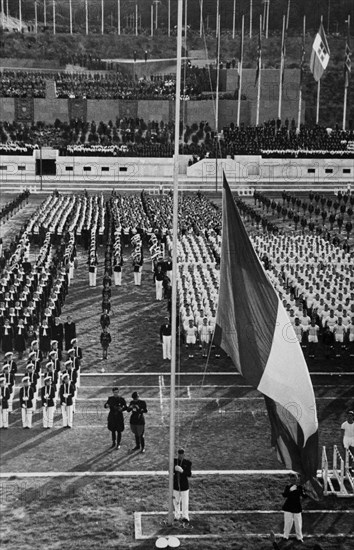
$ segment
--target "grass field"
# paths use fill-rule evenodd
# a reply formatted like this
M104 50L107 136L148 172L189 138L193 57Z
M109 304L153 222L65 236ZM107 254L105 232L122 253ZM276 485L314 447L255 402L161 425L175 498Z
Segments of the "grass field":
M84 357L73 430L62 430L59 409L56 414L54 430L42 430L40 412L35 413L33 430L22 430L17 401L9 430L1 432L1 476L0 480L1 546L8 549L82 549L86 548L151 549L158 534L171 533L194 538L182 538L181 547L190 550L233 549L244 550L272 548L267 538L270 529L282 533L282 495L287 476L274 471L283 469L270 446L270 429L262 398L236 373L227 357L215 358L212 352L207 364L201 355L189 360L183 347L178 352L176 445L185 445L188 457L192 460L194 474L191 481L191 531L163 525L168 505L168 493L169 361L163 361L158 334L166 309L165 303L155 301L149 261L144 264L142 287L134 287L129 261L124 266L122 287L112 289L111 343L107 361L102 361L99 343L99 324L104 247L99 249L99 270L96 289L89 287L85 252L79 247L79 264L63 310L62 320L69 314L73 315ZM320 444L332 448L333 443L341 444L340 426L346 409L353 406L353 369L348 360L324 360L320 357L309 364L317 401L320 429ZM326 550L350 550L353 546L354 526L354 500L326 497L319 502L305 501L304 523L305 549L317 542ZM106 427L106 412L102 406L116 383L127 400L134 389L147 401L146 454L132 453L133 440L127 418L120 451L110 450L110 435ZM29 204L0 228L5 244L14 235L40 202L40 197L31 195ZM134 513L140 513L142 535L148 539L135 539ZM245 474L244 470L260 470L257 474ZM262 474L261 470L272 470L272 474ZM233 470L242 470L237 474L225 473ZM284 547L296 546L293 541ZM18 371L23 372L23 360ZM126 249L126 259L131 251Z

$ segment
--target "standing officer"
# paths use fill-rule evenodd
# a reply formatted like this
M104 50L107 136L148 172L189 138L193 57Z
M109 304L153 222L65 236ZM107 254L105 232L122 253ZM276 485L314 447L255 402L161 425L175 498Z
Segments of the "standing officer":
M63 425L63 427L72 428L73 422L73 400L75 393L75 387L74 383L70 381L69 374L65 372L62 376L62 381L59 392L61 405Z
M130 424L131 430L135 437L136 446L131 450L135 451L140 449L141 453L145 453L145 441L144 437L145 425L145 420L144 416L147 412L146 401L140 400L138 392L133 392L132 396L132 400L127 408L127 412L132 412L130 419Z
M174 516L176 520L182 519L182 523L186 525L189 523L189 482L188 478L192 476L191 469L193 463L184 457L185 450L182 448L178 450L178 456L174 460L174 487L173 492Z
M30 384L29 376L24 376L22 379L22 387L20 388L19 397L22 416L22 424L24 429L28 429L32 428L33 403L34 393L33 389Z
M112 444L111 448L114 448L116 443L116 448L119 449L120 447L122 433L124 430L124 420L123 411L127 410L127 407L125 399L119 395L119 389L116 387L112 388L113 396L110 396L104 406L105 408L109 408L108 421L108 428L112 435Z
M168 315L165 318L165 323L161 325L160 332L160 339L162 343L163 357L163 359L171 359L172 352L171 347L171 326Z
M283 539L288 540L293 523L295 523L296 540L303 542L302 525L302 514L301 498L306 497L307 496L303 488L300 484L299 479L297 474L290 474L290 484L287 485L283 493L286 500L283 506L284 516L284 530Z
M44 379L44 385L41 389L41 399L43 411L43 428L48 429L53 427L54 414L55 410L55 405L56 389L52 382L53 382L52 376L46 376Z
M1 375L0 380L0 428L8 429L9 407L10 392L8 387L6 386L5 377Z

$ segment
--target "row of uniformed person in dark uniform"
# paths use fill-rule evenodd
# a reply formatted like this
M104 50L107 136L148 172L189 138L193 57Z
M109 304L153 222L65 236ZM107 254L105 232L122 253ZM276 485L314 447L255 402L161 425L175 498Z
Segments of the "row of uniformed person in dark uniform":
M41 402L43 413L43 428L52 428L57 399L60 401L63 423L63 427L72 427L75 408L76 391L80 384L80 364L82 357L82 350L77 344L77 338L71 340L72 347L67 352L67 359L63 365L59 357L60 351L55 340L51 343L52 349L49 354L50 360L42 367L42 354L38 347L38 341L33 341L26 366L26 373L23 377L19 393L19 397L23 428L32 428L32 416L36 409L38 398ZM5 357L5 362L0 376L1 396L0 410L1 414L0 428L8 428L8 414L13 411L13 401L15 385L15 375L17 371L17 366L12 353L8 352Z

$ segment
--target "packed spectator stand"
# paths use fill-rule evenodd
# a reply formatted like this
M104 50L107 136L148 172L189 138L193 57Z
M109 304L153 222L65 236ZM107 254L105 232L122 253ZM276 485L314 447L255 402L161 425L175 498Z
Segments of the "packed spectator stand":
M123 117L107 123L85 122L81 120L73 120L69 122L62 122L58 119L51 125L40 122L31 125L17 122L4 122L0 124L0 152L4 154L32 154L34 149L39 149L39 144L59 149L61 155L94 156L135 156L172 157L174 152L174 122L145 121L140 118ZM285 120L283 125L280 121L270 120L257 127L241 125L237 128L233 123L223 129L221 136L217 136L208 123L204 121L183 126L181 135L180 154L192 155L191 164L206 157L232 157L236 155L261 155L265 157L286 157L303 158L307 157L354 158L354 130L343 131L338 127L332 129L316 126L301 125L300 130L296 129L294 121Z

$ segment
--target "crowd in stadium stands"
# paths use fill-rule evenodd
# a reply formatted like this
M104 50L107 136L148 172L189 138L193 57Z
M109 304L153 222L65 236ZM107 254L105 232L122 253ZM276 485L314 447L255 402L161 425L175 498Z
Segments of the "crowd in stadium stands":
M26 71L2 70L0 84L0 97L27 97L44 98L46 91L46 79L54 80L56 87L57 98L100 99L110 99L114 100L121 99L160 99L173 100L175 96L175 76L171 75L162 76L154 75L148 78L131 78L119 72L82 72ZM181 89L181 96L184 100L191 99L195 100L205 98L202 93L212 90L208 69L204 68L193 67L188 65Z
M63 122L57 119L53 125L47 125L41 122L35 124L13 123L6 122L0 123L0 151L5 154L32 154L34 148L38 148L40 144L60 149L60 155L113 156L172 156L174 151L174 126L172 122L145 121L139 118L124 117L107 123L85 122L79 119ZM338 127L331 129L319 126L301 125L299 133L296 129L294 121L285 120L284 124L271 120L257 127L241 125L237 128L233 123L223 129L222 135L218 138L207 122L194 123L181 128L182 134L180 153L192 156L191 164L206 157L225 157L237 154L250 155L260 154L264 156L278 157L284 155L296 157L313 156L341 157L354 158L354 130L343 131Z

